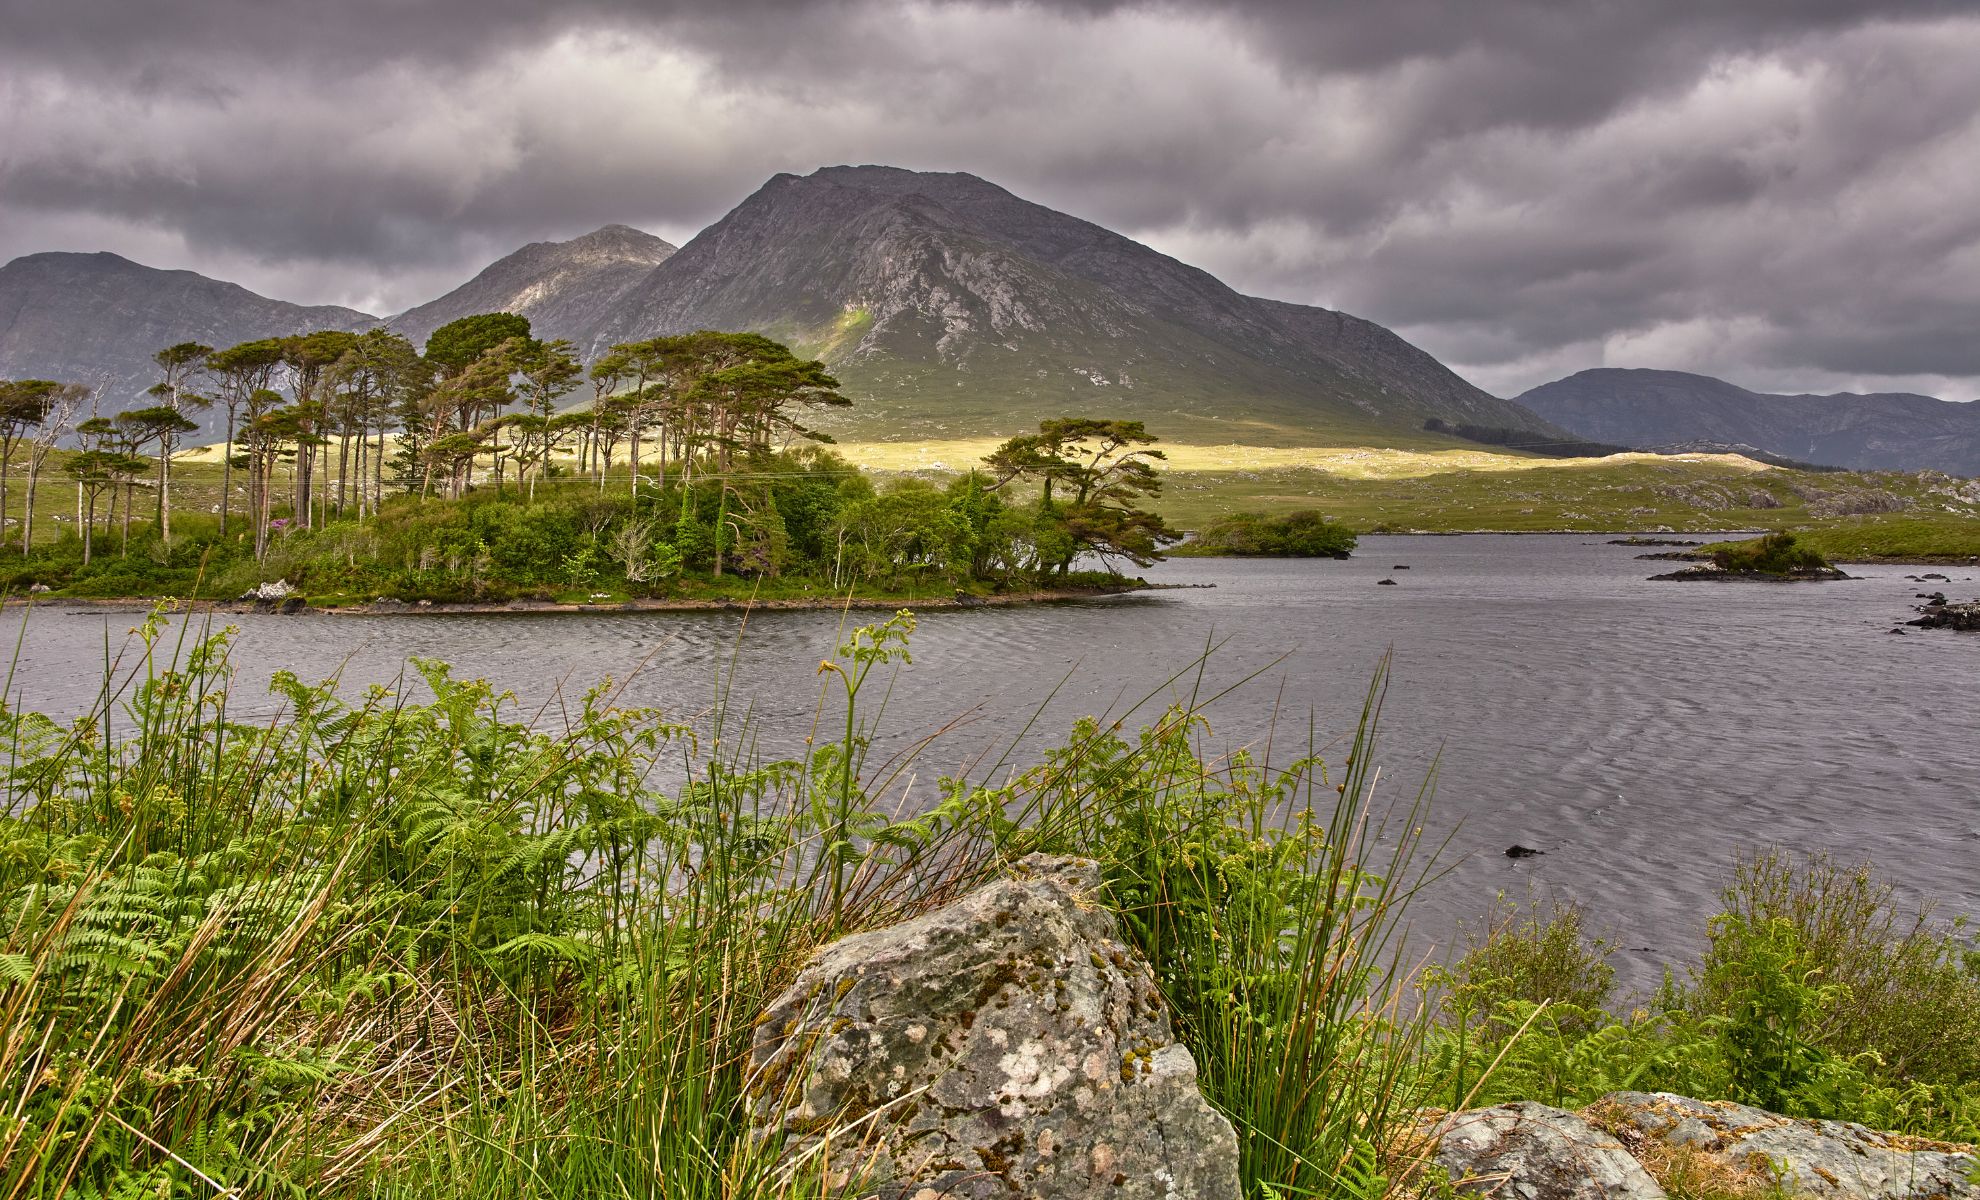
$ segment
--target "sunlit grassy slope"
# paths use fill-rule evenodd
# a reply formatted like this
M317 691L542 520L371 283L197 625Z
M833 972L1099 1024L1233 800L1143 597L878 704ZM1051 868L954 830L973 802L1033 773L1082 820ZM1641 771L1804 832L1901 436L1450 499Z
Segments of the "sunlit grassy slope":
M1626 454L1596 459L1551 459L1471 448L1334 446L1270 447L1223 444L1166 444L1165 491L1158 506L1175 525L1189 529L1223 512L1313 507L1366 531L1553 530L1643 530L1663 526L1692 531L1735 530L1850 520L1860 525L1880 518L1844 518L1844 511L1904 505L1906 520L1937 514L1924 534L1980 526L1980 489L1895 473L1810 473L1772 468L1739 456ZM913 443L848 443L839 449L858 464L882 472L944 474L969 469L996 445L992 438ZM1912 548L1891 553L1939 553Z

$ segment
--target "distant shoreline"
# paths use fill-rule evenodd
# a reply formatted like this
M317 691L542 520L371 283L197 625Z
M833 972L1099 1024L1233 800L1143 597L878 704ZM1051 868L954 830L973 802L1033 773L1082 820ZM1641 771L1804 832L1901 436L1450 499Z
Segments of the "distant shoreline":
M569 603L530 599L479 602L391 601L326 606L242 600L183 600L166 597L120 597L10 596L3 601L6 609L40 606L77 606L108 611L145 612L165 604L170 611L268 615L381 616L521 615L686 612L825 611L837 610L888 611L906 608L918 611L996 607L1087 600L1191 586L1147 583L1139 580L1124 580L1120 585L1050 589L979 596L966 594L879 598L812 597L751 600L662 598L640 598L602 603Z

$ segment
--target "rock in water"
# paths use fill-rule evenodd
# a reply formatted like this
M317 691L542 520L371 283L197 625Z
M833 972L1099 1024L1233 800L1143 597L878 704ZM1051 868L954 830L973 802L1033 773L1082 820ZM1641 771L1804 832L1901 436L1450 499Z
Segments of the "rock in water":
M1449 1114L1434 1128L1436 1162L1448 1171L1458 1192L1487 1194L1512 1200L1665 1200L1666 1193L1621 1142L1571 1113L1528 1100L1487 1108Z
M1974 1181L1976 1156L1968 1150L1882 1134L1853 1123L1791 1118L1727 1101L1704 1101L1663 1093L1621 1092L1598 1101L1606 1125L1675 1147L1686 1147L1723 1160L1731 1167L1754 1167L1777 1181L1784 1194L1832 1200L1923 1200L1928 1197L1952 1200L1980 1200L1980 1184Z
M1120 942L1114 918L1089 898L1101 881L1096 863L1034 856L1019 862L1015 878L993 883L952 904L902 925L846 938L825 948L760 1019L748 1085L759 1134L788 1136L795 1154L827 1141L834 1190L899 1200L1008 1197L1238 1198L1237 1145L1232 1127L1199 1093L1193 1058L1178 1044L1146 963Z

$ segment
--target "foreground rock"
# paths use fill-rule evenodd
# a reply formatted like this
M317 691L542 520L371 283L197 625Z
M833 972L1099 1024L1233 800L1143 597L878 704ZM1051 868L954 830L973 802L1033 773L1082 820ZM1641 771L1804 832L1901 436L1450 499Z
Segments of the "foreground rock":
M1727 1195L1808 1197L1812 1200L1980 1200L1974 1149L1878 1133L1855 1124L1790 1118L1731 1102L1703 1101L1662 1093L1623 1092L1610 1095L1575 1114L1529 1101L1449 1114L1432 1129L1434 1162L1446 1169L1458 1191L1529 1200L1665 1200L1658 1176L1669 1178L1681 1167L1687 1178L1712 1178Z
M1575 1114L1533 1102L1518 1102L1490 1108L1464 1111L1447 1115L1433 1131L1435 1161L1447 1171L1458 1191L1525 1200L1665 1200L1665 1191L1621 1142Z
M1119 941L1113 916L1091 902L1099 871L1091 861L1033 856L1018 864L1018 878L994 883L940 910L893 928L848 937L826 948L762 1017L754 1046L749 1087L759 1133L789 1136L792 1154L826 1149L835 1191L892 1198L1086 1197L1235 1199L1239 1194L1235 1133L1197 1090L1195 1062L1175 1037L1146 964Z
M1790 1195L1832 1200L1980 1200L1980 1183L1973 1182L1976 1160L1973 1150L1880 1133L1852 1123L1791 1118L1726 1101L1701 1101L1664 1093L1622 1092L1603 1098L1590 1114L1626 1139L1667 1152L1688 1150L1709 1156L1729 1170L1744 1170Z

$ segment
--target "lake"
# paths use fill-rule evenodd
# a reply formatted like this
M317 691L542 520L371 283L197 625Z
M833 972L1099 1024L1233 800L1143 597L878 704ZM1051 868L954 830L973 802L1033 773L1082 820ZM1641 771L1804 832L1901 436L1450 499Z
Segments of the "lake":
M1414 911L1423 946L1449 943L1456 922L1477 917L1493 895L1573 898L1621 948L1613 962L1627 985L1653 986L1664 964L1692 956L1737 852L1770 844L1871 861L1911 899L1932 897L1946 914L1980 912L1980 637L1920 629L1893 637L1921 591L1980 596L1980 567L1850 567L1857 582L1787 585L1658 583L1646 577L1672 567L1590 534L1366 538L1350 561L1176 560L1148 572L1154 582L1210 586L1043 606L924 612L909 665L871 692L888 704L875 759L906 751L939 726L957 725L915 759L915 779L1032 761L1082 713L1155 717L1172 698L1221 694L1208 708L1214 747L1272 746L1275 762L1305 751L1310 720L1328 757L1338 759L1376 661L1392 648L1393 674L1383 721L1382 793L1403 800L1438 763L1430 837L1451 836L1446 873ZM789 753L820 712L818 664L837 640L838 613L668 614L234 617L243 695L274 711L258 684L277 667L353 685L397 679L409 655L433 656L515 692L523 715L554 722L560 705L607 675L623 681L623 699L702 721L729 680L731 711L748 710L763 753ZM9 695L15 705L69 716L84 709L135 616L52 604L29 618ZM1546 853L1515 861L1503 852L1517 843ZM1950 584L1906 579L1930 570L1952 576Z

